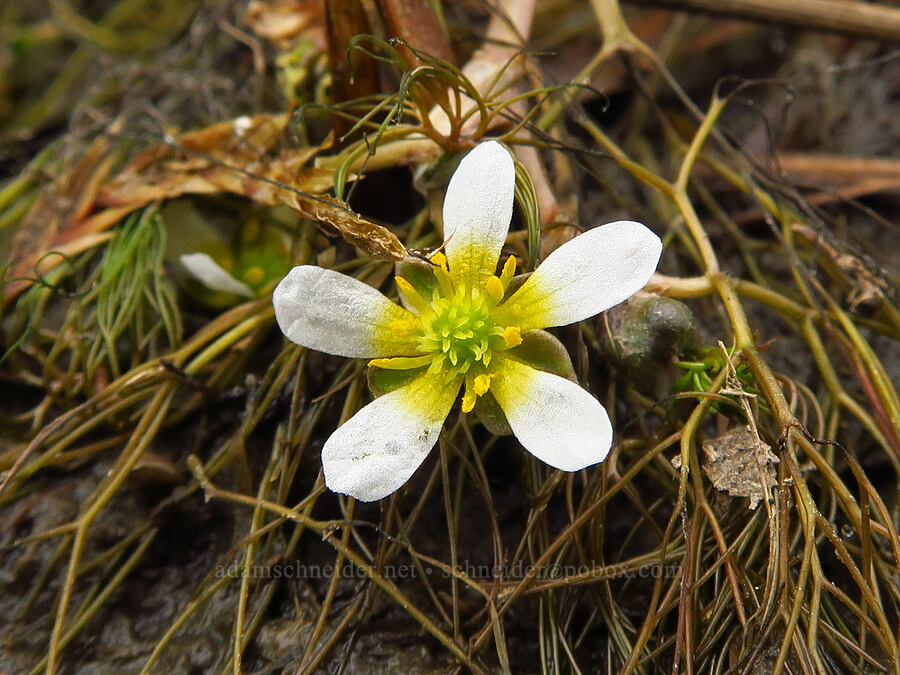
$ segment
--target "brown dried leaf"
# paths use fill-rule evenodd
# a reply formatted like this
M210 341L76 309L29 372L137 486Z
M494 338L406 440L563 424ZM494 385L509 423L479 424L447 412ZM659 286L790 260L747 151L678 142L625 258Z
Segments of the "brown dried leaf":
M279 49L288 50L302 39L311 39L320 50L325 48L324 13L324 0L252 0L248 6L244 21L254 33L269 40Z
M531 32L536 2L532 0L510 0L503 4L503 11L495 13L490 20L483 45L477 49L463 67L462 71L482 97L493 98L506 91L523 76L525 71L520 45L527 44ZM470 134L484 122L479 113L471 114L476 108L476 101L464 95L459 117L469 116L461 131L462 135ZM438 132L446 136L451 132L451 123L444 109L436 106L429 113L430 122ZM503 116L493 116L490 127L504 122Z
M832 189L849 188L866 181L884 181L884 189L897 189L900 185L900 160L891 158L835 155L824 154L785 153L778 156L778 163L787 178L793 182L804 184L815 184Z
M378 4L384 16L388 31L391 37L399 37L417 50L426 52L451 63L455 62L455 56L452 47L437 18L428 0L378 0ZM410 67L415 67L421 64L409 49L401 47L400 51Z
M332 170L304 166L326 145L271 153L283 133L287 116L257 115L219 124L181 136L175 144L150 149L135 159L99 194L98 203L108 207L130 207L135 209L157 200L188 194L205 194L225 192L241 195L267 206L290 205L305 217L325 223L349 242L371 256L397 261L409 258L405 247L391 231L356 214L345 204L323 194L333 186Z
M12 266L9 276L13 281L6 284L3 289L4 301L9 301L30 286L36 274L43 274L62 262L65 257L77 254L107 240L97 234L103 229L98 222L85 223L85 217L92 207L99 186L108 175L116 161L116 153L107 138L97 138L85 151L74 166L42 189L37 199L22 221L13 238L10 255ZM61 254L47 257L52 251Z
M288 115L259 115L218 123L142 152L110 181L101 187L116 159L105 139L97 139L73 169L46 188L22 223L13 242L11 281L3 290L7 302L30 286L40 260L40 274L61 263L62 257L46 255L53 251L75 254L107 240L99 235L131 212L153 202L188 194L235 193L267 206L289 205L308 218L321 221L368 255L395 261L409 259L406 248L390 230L357 215L345 204L323 194L333 186L333 170L306 166L330 141L316 147L277 149L288 120Z
M174 484L183 478L183 469L164 456L149 452L145 452L136 462L129 476L129 480L142 484Z
M395 261L409 260L410 256L406 248L389 229L365 219L355 213L344 203L331 198L322 196L314 200L304 198L297 194L292 194L293 201L289 202L297 210L306 217L326 223L336 230L344 239L370 256Z
M97 198L97 204L104 207L136 209L155 201L187 194L204 194L228 192L244 196L265 205L283 204L293 189L314 193L326 191L331 185L331 173L303 167L320 150L321 146L272 152L284 132L287 116L258 115L216 124L201 130L185 134L168 144L153 147L136 157L109 183L102 188Z
M334 102L338 103L377 94L380 89L377 61L365 54L355 50L348 54L348 47L355 36L372 32L366 11L360 0L325 0L325 12L329 65L329 70L332 76L331 93ZM351 127L350 121L334 115L332 128L336 136L344 141L343 137ZM353 134L354 138L362 134Z
M769 488L776 483L775 465L779 460L772 452L770 446L760 440L749 424L732 429L722 436L704 441L702 445L704 460L702 464L704 471L717 489L724 491L734 497L749 497L751 510L756 508L760 500L765 499Z
M889 282L880 276L872 263L867 263L855 254L841 250L843 246L841 242L829 236L824 231L818 232L805 224L795 223L791 229L819 252L819 258L828 273L848 289L847 302L851 311L869 311L877 308L885 297L892 295L892 288Z

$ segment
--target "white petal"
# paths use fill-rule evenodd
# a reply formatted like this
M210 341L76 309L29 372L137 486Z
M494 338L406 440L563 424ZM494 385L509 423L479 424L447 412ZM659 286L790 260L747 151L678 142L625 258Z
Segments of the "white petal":
M452 278L472 287L479 287L485 278L495 273L501 249L508 233L513 207L515 180L515 170L512 156L503 146L493 140L479 145L464 157L450 180L443 207L443 222L447 257Z
M375 501L393 493L407 481L421 464L436 442L446 417L454 403L460 387L460 378L448 384L442 377L426 373L408 385L379 397L359 411L332 434L322 449L322 461L326 484L332 491L348 495L362 501Z
M537 370L508 358L504 358L490 389L505 414L511 428L525 449L547 464L565 471L576 471L605 460L612 443L613 431L606 410L593 396L576 384L559 376Z
M516 323L524 330L565 325L588 318L620 303L641 289L649 280L656 268L662 251L662 243L658 236L642 224L630 221L619 221L593 229L574 238L551 253L513 296L498 309L503 320Z
M180 262L191 274L211 290L231 293L247 297L254 297L254 292L245 284L235 278L220 266L207 253L196 253L180 255Z
M273 299L276 319L281 330L291 341L308 348L339 356L368 358L413 355L418 351L413 339L396 337L389 326L394 321L415 318L413 314L392 302L375 289L356 279L328 269L306 265L293 268L274 290Z

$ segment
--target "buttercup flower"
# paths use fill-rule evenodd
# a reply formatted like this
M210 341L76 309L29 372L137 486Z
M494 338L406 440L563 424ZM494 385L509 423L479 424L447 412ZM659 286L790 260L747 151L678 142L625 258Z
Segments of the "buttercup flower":
M284 233L276 224L293 222L288 217L281 218L278 209L270 209L241 212L234 232L227 238L219 228L207 222L205 215L185 199L170 201L163 209L161 214L169 227L169 255L177 260L189 276L184 278L184 289L198 301L214 307L230 306L247 299L265 297L291 268L291 257Z
M481 397L492 397L501 408L512 431L527 450L552 467L572 472L604 460L612 444L612 429L606 409L575 382L527 364L527 344L547 334L539 329L579 322L621 302L642 288L655 270L661 253L661 240L647 228L636 222L620 221L592 229L556 249L516 291L507 293L517 265L511 255L496 275L501 249L507 235L513 209L515 170L511 154L496 141L478 145L462 161L449 183L443 209L445 253L434 253L417 274L395 279L405 306L397 305L367 284L334 271L306 265L293 268L274 290L273 300L277 322L286 336L297 344L334 355L368 358L370 366L395 376L394 387L358 412L331 435L321 451L326 485L332 490L365 501L379 500L401 487L415 472L435 444L445 420L462 389L462 412L470 412Z

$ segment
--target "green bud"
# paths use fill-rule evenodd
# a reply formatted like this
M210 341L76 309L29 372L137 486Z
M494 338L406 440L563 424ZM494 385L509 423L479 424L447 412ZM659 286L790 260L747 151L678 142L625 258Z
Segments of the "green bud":
M674 357L690 349L694 339L693 316L689 308L680 301L648 293L640 293L610 310L598 320L603 324L601 348L607 358L628 377L636 382L649 385L659 380L662 365L671 363Z

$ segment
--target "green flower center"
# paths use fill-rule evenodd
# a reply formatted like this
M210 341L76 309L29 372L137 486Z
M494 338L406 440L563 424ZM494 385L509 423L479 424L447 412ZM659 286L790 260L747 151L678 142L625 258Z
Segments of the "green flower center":
M490 314L491 308L486 298L476 290L466 293L460 289L450 297L437 297L431 303L431 316L423 316L421 344L424 351L432 354L432 370L446 370L450 376L467 373L473 365L479 362L485 368L491 363L491 338L496 335Z
M430 373L443 375L448 382L463 377L465 382L465 392L462 403L463 412L472 411L477 397L487 393L493 373L490 367L493 352L508 350L522 343L522 336L517 325L500 325L493 320L492 312L502 299L516 270L515 258L511 256L507 261L500 276L492 276L487 279L483 290L454 285L450 277L446 259L441 252L431 256L436 284L428 301L408 280L400 276L395 277L399 289L418 316L393 322L391 328L398 337L416 336L421 354L417 356L372 359L369 363L374 367L392 370L406 370L427 366Z

